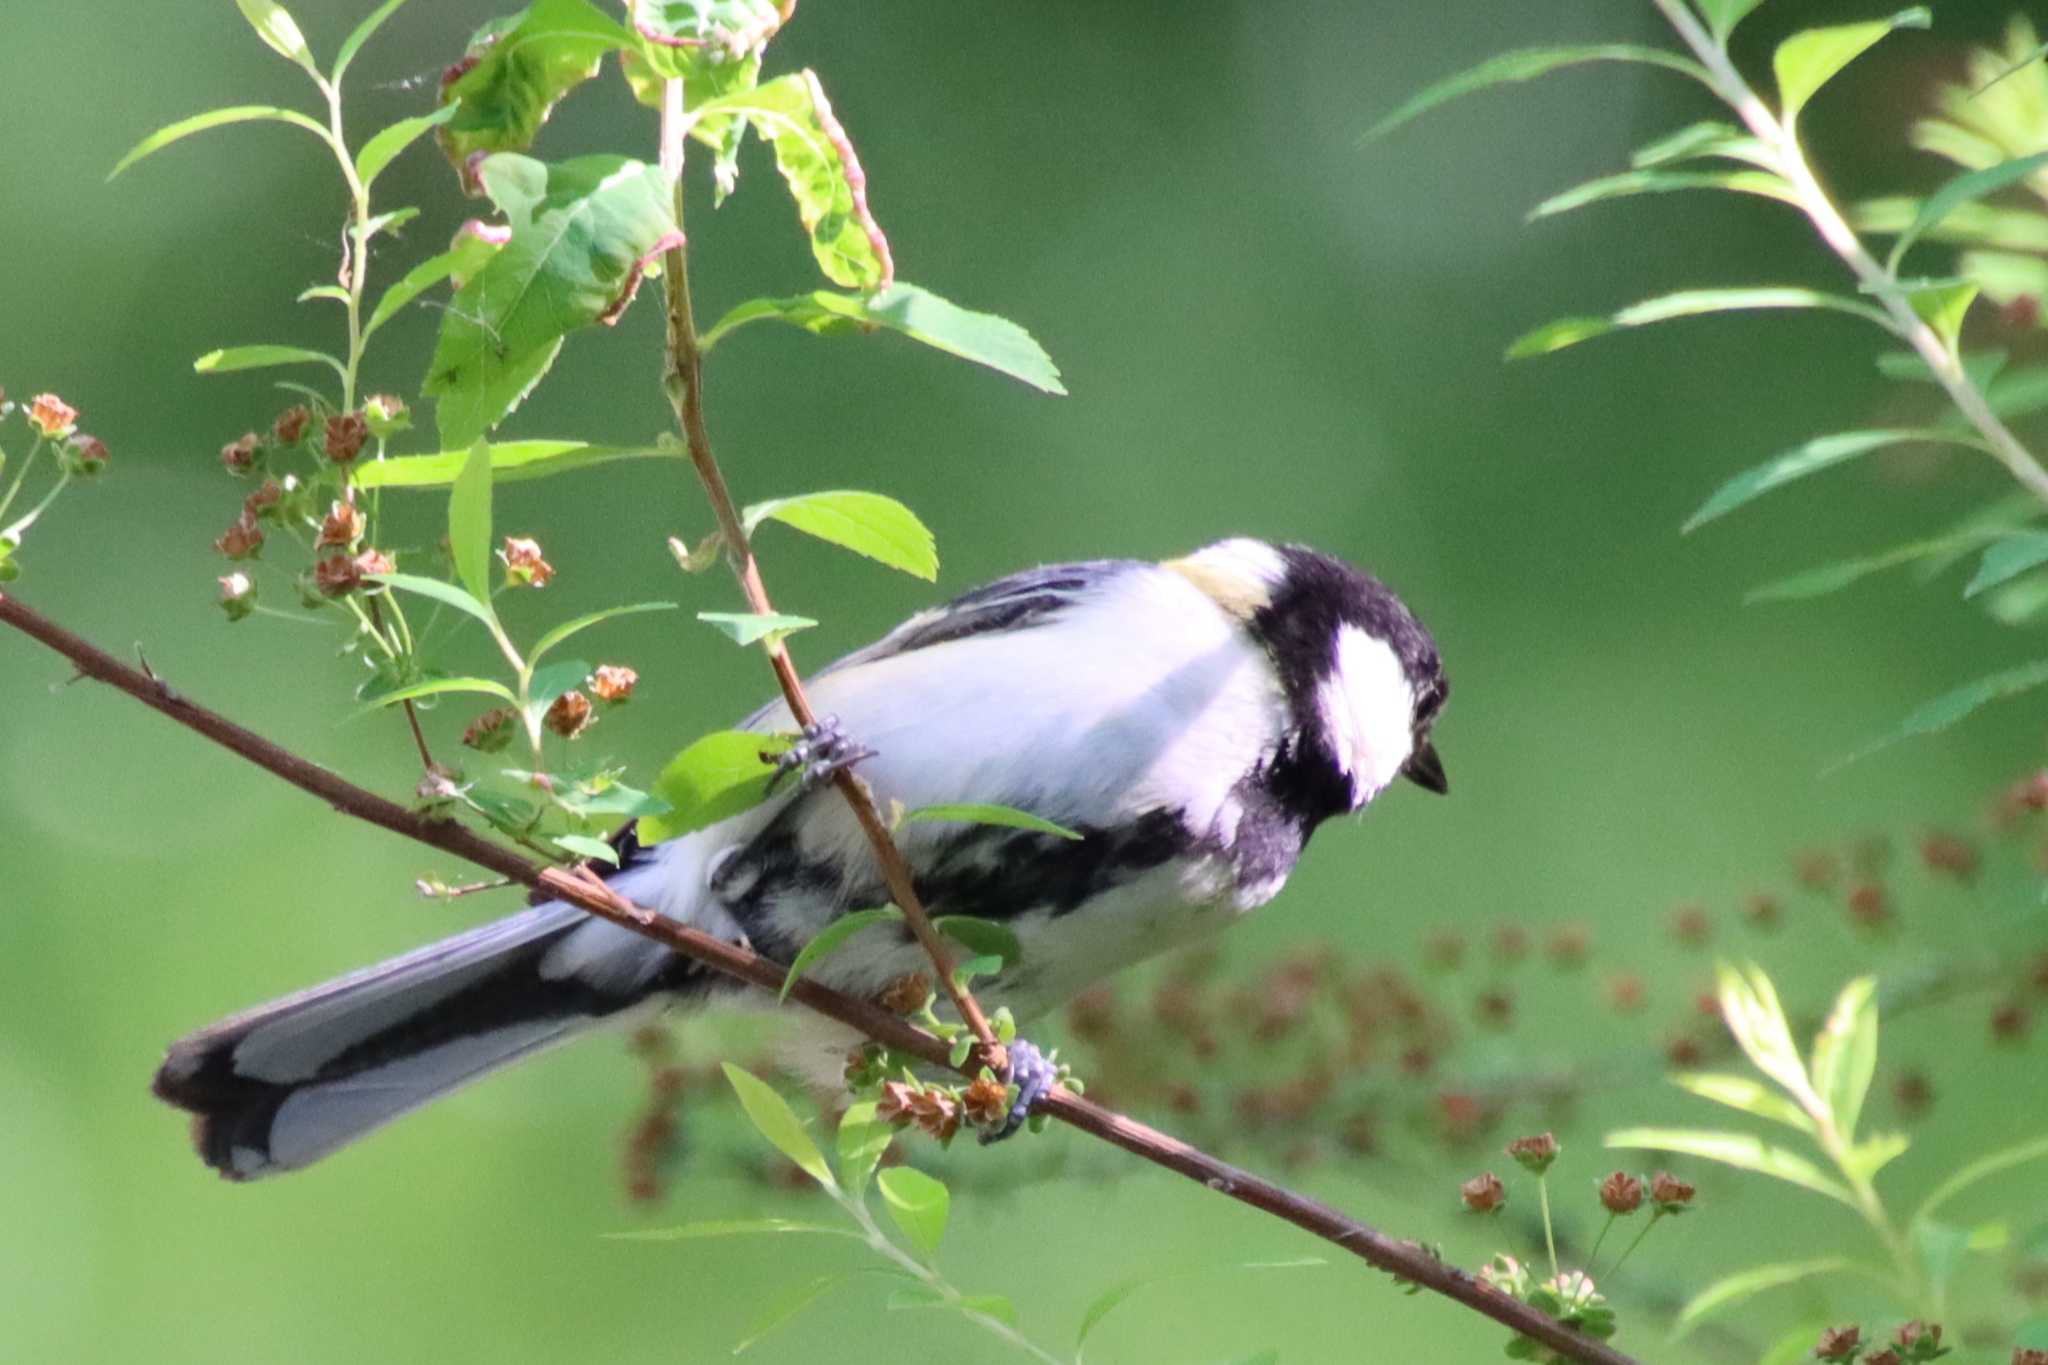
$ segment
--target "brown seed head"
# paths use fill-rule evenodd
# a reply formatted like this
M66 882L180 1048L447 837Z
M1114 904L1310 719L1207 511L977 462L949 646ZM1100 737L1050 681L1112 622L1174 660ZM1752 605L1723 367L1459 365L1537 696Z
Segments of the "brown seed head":
M1690 1069L1699 1066L1704 1059L1704 1050L1699 1040L1690 1034L1679 1034L1668 1040L1665 1049L1665 1056L1671 1066L1682 1069Z
M338 464L351 463L360 454L370 435L367 422L359 411L330 416L326 421L323 447L327 459Z
M1887 1346L1862 1357L1862 1365L1903 1365L1902 1359L1898 1352Z
M508 586L544 588L552 579L556 570L544 557L541 548L535 540L528 538L506 537L500 555L506 567L506 577Z
M1625 1172L1615 1171L1602 1182L1598 1191L1601 1204L1612 1214L1621 1215L1633 1214L1641 1205L1644 1194L1643 1184L1639 1179Z
M272 517L281 504L287 490L275 479L267 479L250 493L244 501L243 516L252 520Z
M471 722L463 734L462 743L467 747L486 753L500 752L507 747L516 734L517 718L512 709L500 707L484 712Z
M1958 836L1942 831L1930 831L1922 836L1919 847L1923 862L1931 870L1966 883L1973 879L1980 865L1979 853L1974 845Z
M1915 1355L1921 1355L1939 1350L1942 1337L1942 1329L1939 1323L1931 1324L1915 1319L1902 1324L1894 1333L1893 1340L1897 1346Z
M1008 1086L990 1076L983 1075L970 1083L962 1093L961 1106L968 1121L980 1127L994 1127L1003 1123L1007 1117L1010 1105Z
M2048 1349L2020 1347L2015 1347L2011 1359L2011 1365L2048 1365Z
M912 1101L913 1118L918 1127L929 1136L942 1143L949 1142L957 1132L961 1122L960 1104L950 1095L934 1086L920 1091Z
M1466 1208L1474 1213L1489 1214L1496 1213L1506 1205L1506 1188L1498 1177L1491 1172L1486 1172L1463 1183L1460 1188L1460 1197Z
M263 531L245 511L214 543L214 548L229 560L239 561L253 558L260 553L265 539Z
M600 665L589 679L589 689L597 699L607 704L616 705L631 699L638 681L637 672L629 667L617 665Z
M1546 954L1553 965L1561 968L1574 967L1583 963L1590 954L1591 934L1589 927L1582 923L1575 922L1557 927L1548 938L1545 948Z
M262 440L253 432L248 432L238 439L223 446L220 452L221 464L231 473L239 475L248 473L256 467L262 451Z
M63 465L66 471L81 477L91 477L100 473L110 461L109 449L99 438L85 433L76 433L70 438L63 452Z
M586 731L594 719L594 709L588 697L580 691L571 690L557 697L546 713L544 722L548 729L565 739L574 740Z
M1851 1362L1861 1349L1860 1328L1854 1324L1837 1327L1831 1327L1823 1331L1814 1350L1814 1355L1822 1361L1837 1362Z
M1931 1084L1924 1073L1916 1070L1903 1073L1893 1082L1892 1091L1894 1102L1905 1115L1916 1117L1924 1113L1931 1107L1933 1096Z
M321 524L316 544L320 547L352 547L362 536L366 528L366 520L361 510L352 503L335 501Z
M881 1095L877 1102L877 1118L900 1128L908 1127L915 1119L915 1103L920 1092L917 1086L901 1081L888 1081L883 1083Z
M1743 905L1743 915L1751 926L1760 930L1775 929L1781 920L1781 905L1777 897L1768 892L1754 892L1746 898Z
M1703 946L1710 940L1712 929L1711 920L1704 906L1695 903L1683 905L1673 912L1670 921L1670 931L1673 938L1681 944L1691 947Z
M354 558L344 553L336 553L314 563L313 580L316 589L323 597L338 598L347 595L361 586L362 577Z
M1634 973L1620 973L1609 978L1606 987L1607 997L1611 1008L1620 1013L1631 1013L1641 1009L1645 1003L1646 994L1642 978Z
M359 576L366 579L374 575L390 574L396 572L396 565L389 555L375 548L367 548L356 555L354 563Z
M1815 848L1802 851L1794 857L1794 876L1806 890L1825 891L1832 888L1840 876L1840 861L1835 853L1827 849Z
M1852 920L1859 928L1871 930L1882 928L1891 920L1892 912L1888 894L1882 884L1874 881L1861 881L1850 887L1846 900L1847 909Z
M312 412L304 405L294 405L278 415L274 422L272 433L277 443L285 447L295 447L304 437L312 418ZM253 439L253 435L243 439Z
M1545 1174L1558 1155L1559 1146L1553 1134L1549 1132L1518 1138L1510 1142L1504 1151L1528 1172L1541 1176Z
M1990 1020L1990 1027L1994 1039L2001 1042L2015 1042L2025 1038L2031 1027L2031 1014L2025 1005L2017 1001L2007 1001L1994 1008Z
M931 994L931 978L923 971L914 971L895 978L876 998L876 1004L898 1015L909 1015L921 1010Z
M79 412L53 393L44 393L32 397L28 410L28 420L45 439L58 440L70 436L75 429Z
M1695 1186L1661 1170L1653 1176L1650 1186L1651 1199L1666 1213L1679 1212L1693 1200L1696 1192Z

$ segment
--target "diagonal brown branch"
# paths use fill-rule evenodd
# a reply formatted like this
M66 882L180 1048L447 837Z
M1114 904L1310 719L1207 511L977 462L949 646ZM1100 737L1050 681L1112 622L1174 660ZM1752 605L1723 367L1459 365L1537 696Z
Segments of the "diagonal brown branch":
M0 620L66 658L82 676L108 684L346 814L478 865L525 886L539 889L739 979L771 991L781 988L785 967L632 903L589 874L540 866L458 824L407 808L348 781L174 691L160 679L129 665L32 610L18 598L0 592ZM1437 1258L1412 1242L1395 1239L1330 1207L1218 1159L1174 1137L1057 1087L1040 1106L1050 1116L1251 1207L1283 1219L1383 1270L1446 1297L1551 1347L1564 1359L1589 1365L1636 1365L1632 1358L1582 1335ZM800 977L790 998L885 1045L942 1067L949 1063L946 1043L879 1008Z
M751 611L765 616L774 612L745 528L712 450L704 415L702 353L694 324L687 269L687 241L680 238L662 257L667 319L666 387L694 466L717 519L719 535ZM872 847L892 897L931 960L954 1007L980 1044L980 1061L1007 1075L1007 1056L972 993L955 978L949 954L915 890L910 869L864 783L850 771L841 770L834 780ZM661 165L673 187L674 216L679 229L684 221L684 150L686 139L682 80L667 81L661 117ZM817 720L784 642L771 638L766 649L781 691L797 724L808 727Z

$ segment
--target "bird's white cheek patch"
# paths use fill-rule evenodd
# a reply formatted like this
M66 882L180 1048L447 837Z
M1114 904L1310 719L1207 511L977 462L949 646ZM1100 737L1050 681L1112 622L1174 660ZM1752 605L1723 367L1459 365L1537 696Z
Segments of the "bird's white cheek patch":
M1388 645L1353 625L1340 626L1335 652L1335 671L1321 686L1318 701L1324 723L1340 763L1346 766L1361 804L1393 781L1412 753L1414 701L1411 688L1398 657Z

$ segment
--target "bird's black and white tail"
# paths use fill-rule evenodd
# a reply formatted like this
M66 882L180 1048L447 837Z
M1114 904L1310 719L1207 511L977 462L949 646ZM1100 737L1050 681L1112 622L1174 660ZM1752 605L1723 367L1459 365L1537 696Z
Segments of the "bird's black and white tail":
M203 1159L228 1179L243 1180L303 1167L422 1105L519 1058L560 1042L684 985L690 964L556 902L518 914L224 1020L174 1043L153 1084L157 1096L194 1114L194 1143Z

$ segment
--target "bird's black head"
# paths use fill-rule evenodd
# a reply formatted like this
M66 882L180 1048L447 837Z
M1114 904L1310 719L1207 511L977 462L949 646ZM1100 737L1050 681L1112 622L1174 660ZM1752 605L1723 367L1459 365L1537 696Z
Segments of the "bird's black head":
M1312 793L1306 801L1330 813L1358 809L1399 776L1439 794L1447 790L1447 778L1430 736L1449 689L1435 641L1400 599L1380 581L1339 560L1306 547L1240 539L1212 546L1181 562L1222 604L1238 613L1272 657L1296 724L1296 752L1287 755Z

